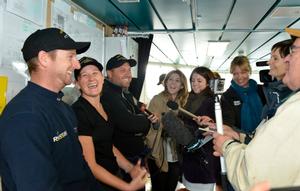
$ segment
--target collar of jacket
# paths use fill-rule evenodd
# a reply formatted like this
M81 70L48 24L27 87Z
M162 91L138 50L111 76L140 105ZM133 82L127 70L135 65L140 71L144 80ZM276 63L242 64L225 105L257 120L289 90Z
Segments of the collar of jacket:
M124 93L124 89L122 87L115 84L111 82L107 79L105 79L105 85L117 92L121 94L123 91Z

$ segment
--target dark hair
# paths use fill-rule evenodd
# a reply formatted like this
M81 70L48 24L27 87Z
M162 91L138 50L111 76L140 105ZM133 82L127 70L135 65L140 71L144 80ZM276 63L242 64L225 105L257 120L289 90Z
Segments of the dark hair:
M192 75L196 73L200 75L204 78L206 79L207 84L209 84L209 81L212 79L214 79L214 75L212 71L209 68L201 66L202 67L198 67L194 68L194 69L191 74L190 77L190 83L192 80Z
M286 40L278 42L272 46L271 50L274 51L278 49L279 53L282 58L285 58L289 53L289 47L292 45L293 41L292 39L287 39L289 40Z

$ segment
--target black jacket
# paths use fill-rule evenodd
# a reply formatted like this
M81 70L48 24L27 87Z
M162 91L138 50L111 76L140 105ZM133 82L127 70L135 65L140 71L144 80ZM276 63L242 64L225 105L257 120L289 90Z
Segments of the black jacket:
M221 103L223 119L223 124L227 125L231 127L235 127L239 129L241 129L241 116L242 100L232 87L231 85L223 94L221 98ZM257 85L257 88L258 94L261 99L263 105L266 103L265 98L263 91L262 85Z
M219 175L220 169L220 165L219 158L213 156L213 145L212 141L210 141L199 149L193 152L183 152L183 163L182 167L185 178L190 182L197 183L216 183L220 184L220 179ZM185 109L193 113L198 116L202 116L203 115L208 116L213 119L215 119L214 104L214 97L210 89L206 89L201 93L197 95L193 93L190 93ZM202 135L203 132L198 130L198 125L190 118L183 118L183 119L189 130L199 139L205 138Z
M128 159L135 158L141 155L145 151L146 147L144 143L144 136L148 133L150 126L150 122L147 118L147 116L142 113L137 106L135 99L131 93L127 91L123 91L122 88L112 83L107 80L105 80L103 89L103 93L101 97L101 102L110 119L112 123L114 128L113 143L121 152Z

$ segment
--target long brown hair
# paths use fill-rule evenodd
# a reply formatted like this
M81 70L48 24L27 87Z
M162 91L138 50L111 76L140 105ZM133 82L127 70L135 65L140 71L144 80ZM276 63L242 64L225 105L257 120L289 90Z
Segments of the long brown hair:
M169 98L171 96L167 89L167 85L166 84L168 80L172 74L178 74L180 78L180 80L182 87L179 91L176 97L176 100L178 100L180 105L180 106L184 106L187 100L188 94L187 78L186 77L180 70L176 69L169 72L166 76L163 83L165 88L163 92L162 93L164 96Z

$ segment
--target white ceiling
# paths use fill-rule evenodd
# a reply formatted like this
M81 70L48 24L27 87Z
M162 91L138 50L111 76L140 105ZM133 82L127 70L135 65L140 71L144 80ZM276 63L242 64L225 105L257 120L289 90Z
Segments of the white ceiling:
M177 32L166 34L155 34L153 42L156 46L151 51L151 62L165 62L192 65L204 65L209 67L214 70L228 70L231 60L236 56L240 54L248 56L255 71L255 62L259 60L264 60L268 59L271 46L277 42L289 38L289 35L282 31L285 27L290 26L297 28L300 24L299 22L300 12L297 18L293 17L285 18L271 18L270 15L276 7L295 6L300 6L300 1L290 0L283 1L269 0L239 0L235 1L221 0L197 0L196 3L197 16L202 18L196 20L195 30L191 30L186 32ZM223 56L218 58L206 56L207 46L207 42L212 40L228 40L230 42ZM166 54L157 54L157 46L161 51ZM152 2L159 7L160 5L159 0Z
M290 37L284 31L284 27L300 28L300 11L288 11L284 10L285 13L292 13L295 15L287 14L287 17L271 17L274 11L281 7L300 7L300 0L142 0L138 3L120 3L116 0L72 0L96 16L101 20L110 25L127 25L129 30L129 35L135 36L139 35L154 34L153 42L150 54L150 62L166 63L199 66L204 65L209 67L213 70L228 70L231 60L236 56L240 54L248 56L255 71L255 61L268 59L271 46L277 42ZM231 41L222 57L210 57L206 56L208 41Z

